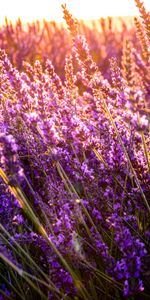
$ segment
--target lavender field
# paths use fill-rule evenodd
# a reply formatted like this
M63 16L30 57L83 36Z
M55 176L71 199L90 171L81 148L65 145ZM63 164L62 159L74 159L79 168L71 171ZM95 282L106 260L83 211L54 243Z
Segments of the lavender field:
M113 18L101 19L87 24L74 18L65 5L61 6L66 26L52 22L35 22L24 27L20 19L14 26L8 19L0 28L0 300L10 299L15 300L95 300L150 299L150 58L150 15L140 0L134 0L139 10L139 17L132 19L130 24L128 19L118 19L118 26Z

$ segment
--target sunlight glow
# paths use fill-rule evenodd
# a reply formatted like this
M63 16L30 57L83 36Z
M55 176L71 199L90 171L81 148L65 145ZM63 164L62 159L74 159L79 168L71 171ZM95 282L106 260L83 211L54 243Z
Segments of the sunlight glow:
M32 21L36 19L42 20L43 19L49 20L62 21L62 13L61 4L66 3L69 9L74 16L81 19L96 19L101 17L112 16L129 16L138 14L137 8L136 8L134 0L91 0L93 1L87 0L44 0L7 0L1 1L0 16L0 23L3 23L6 16L10 20L14 21L20 17L23 22L28 22ZM150 10L150 0L145 0L144 3L147 10Z

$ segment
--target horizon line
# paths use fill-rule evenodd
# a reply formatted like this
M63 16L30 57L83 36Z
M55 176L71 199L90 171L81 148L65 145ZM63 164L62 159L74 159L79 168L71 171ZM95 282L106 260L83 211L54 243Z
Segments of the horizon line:
M2 25L6 25L6 21L7 22L14 25L17 24L18 21L22 21L20 22L24 25L35 23L38 22L43 23L44 21L48 22L52 22L60 24L64 24L66 23L65 20L52 19L44 18L33 18L33 20L24 20L19 16L13 20L10 18L6 16L5 16L3 20L4 21L0 20L0 26ZM90 22L95 21L99 21L100 19L117 18L129 18L134 19L135 17L139 17L140 19L140 16L136 14L132 15L102 15L98 18L74 18L76 19L80 22L81 21Z

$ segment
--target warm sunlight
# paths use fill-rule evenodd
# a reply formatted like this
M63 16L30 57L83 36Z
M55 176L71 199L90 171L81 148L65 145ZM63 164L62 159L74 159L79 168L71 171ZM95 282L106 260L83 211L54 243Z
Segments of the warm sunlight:
M0 0L0 300L96 300L100 299L111 300L150 300L150 144L150 55L149 41L150 33L150 0Z
M102 16L104 17L109 15L114 16L125 16L138 14L138 11L135 6L134 0L94 0L90 1L84 0L25 0L27 1L19 0L6 0L2 1L0 11L0 23L4 23L5 16L13 21L15 21L20 16L23 22L32 21L36 19L42 20L44 18L50 20L62 21L62 17L61 4L66 3L68 7L75 17L85 19L96 19ZM150 0L145 0L144 3L147 10L150 10Z

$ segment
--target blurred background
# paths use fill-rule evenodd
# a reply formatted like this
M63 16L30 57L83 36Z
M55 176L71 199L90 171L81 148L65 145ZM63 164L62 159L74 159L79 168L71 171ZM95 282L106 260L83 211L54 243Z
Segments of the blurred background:
M42 21L43 19L48 20L54 20L59 22L63 21L62 16L61 4L66 3L69 9L73 14L77 18L86 20L93 19L98 19L99 17L116 16L130 16L137 15L138 11L135 5L134 0L96 0L61 0L27 0L23 1L17 0L0 0L0 24L4 23L6 17L14 23L19 16L24 23L34 21L37 19ZM143 2L147 10L150 10L150 0L144 0Z

